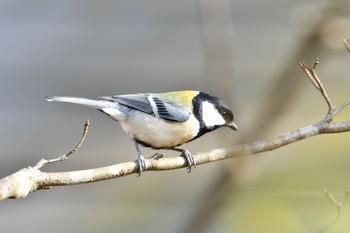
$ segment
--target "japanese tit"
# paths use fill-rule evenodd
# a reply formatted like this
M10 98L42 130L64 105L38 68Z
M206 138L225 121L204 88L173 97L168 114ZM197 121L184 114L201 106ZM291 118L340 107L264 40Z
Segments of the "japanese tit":
M146 168L145 160L139 148L139 144L156 149L164 149L178 151L182 153L187 162L189 171L196 163L192 155L188 150L177 148L179 146L195 139L222 126L226 126L237 131L237 127L233 121L234 117L232 112L225 102L217 97L200 91L187 90L162 93L131 94L100 97L100 100L94 100L76 97L46 97L46 101L65 102L79 104L98 109L120 123L124 131L130 136L134 143L138 157L137 162L140 175Z

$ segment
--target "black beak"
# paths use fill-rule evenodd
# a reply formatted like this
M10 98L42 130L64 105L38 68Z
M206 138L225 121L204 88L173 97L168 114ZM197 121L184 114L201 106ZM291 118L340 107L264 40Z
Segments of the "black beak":
M237 125L232 122L229 123L228 123L224 126L226 126L236 131L238 130L238 127L236 126Z

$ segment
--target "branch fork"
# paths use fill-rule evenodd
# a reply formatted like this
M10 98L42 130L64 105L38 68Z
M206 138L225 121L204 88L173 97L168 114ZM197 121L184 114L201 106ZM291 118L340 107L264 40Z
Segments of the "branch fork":
M337 114L342 111L345 107L349 105L350 101L350 98L346 100L343 104L336 108L332 104L326 90L323 86L322 83L318 77L316 71L316 69L320 62L319 58L317 58L312 68L306 65L307 64L303 61L299 63L304 72L316 89L320 92L328 106L328 111L326 115L323 120L324 121L328 123L330 123Z

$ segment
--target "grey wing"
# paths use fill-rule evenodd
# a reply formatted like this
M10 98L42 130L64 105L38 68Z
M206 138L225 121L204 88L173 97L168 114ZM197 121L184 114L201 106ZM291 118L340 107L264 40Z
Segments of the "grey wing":
M144 94L129 94L127 95L118 95L112 96L98 97L100 98L116 102L122 105L141 111L147 113L151 114L152 112L152 108L148 100L148 95Z
M155 104L156 108L157 114L155 113L156 117L158 115L160 118L171 121L179 122L183 122L189 119L191 113L187 110L182 107L174 105L174 104L168 101L163 101L158 98L154 96L151 97Z
M181 107L176 106L172 103L168 101L163 101L156 97L148 94L131 94L127 95L118 95L114 96L102 97L101 98L116 102L122 105L150 114L154 115L156 117L166 120L178 122L183 122L189 119L191 113L187 110L186 110Z

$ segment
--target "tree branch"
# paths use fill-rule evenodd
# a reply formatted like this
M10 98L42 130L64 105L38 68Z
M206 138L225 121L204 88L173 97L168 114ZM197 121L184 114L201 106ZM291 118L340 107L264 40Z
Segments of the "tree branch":
M15 173L0 180L0 200L7 198L16 198L25 197L31 192L42 189L47 189L54 186L73 185L93 182L115 178L138 173L137 162L127 162L99 168L85 170L66 172L48 173L40 171L36 166L22 169ZM298 141L304 139L321 134L329 134L346 132L350 131L350 121L343 122L329 123L323 121L292 131L269 140L264 140L246 144L237 145L232 148L222 148L200 153L194 155L197 165L242 156L260 153L277 149L281 147ZM160 171L187 168L186 160L182 157L171 157L169 158L154 159L152 158L146 159L147 171Z
M88 131L89 121L87 120L84 125L84 129L82 137L76 147L66 154L51 160L41 160L33 167L28 167L21 170L0 180L0 199L25 197L31 192L42 189L48 189L56 186L73 185L100 181L138 173L137 162L129 162L98 168L76 171L51 173L39 171L44 165L65 160L72 154L79 149L83 142ZM332 123L333 118L346 107L350 104L350 99L346 100L342 105L337 108L332 107L332 105L325 89L316 74L316 68L319 63L318 58L313 67L309 68L304 62L300 63L307 76L322 95L327 103L329 109L325 117L321 121L281 135L271 139L233 146L232 148L223 148L195 154L194 157L197 165L242 156L260 153L274 150L286 145L314 136L322 134L330 134L346 132L350 132L350 121L338 122ZM160 171L187 168L186 160L182 157L161 158L157 157L146 158L147 171Z

